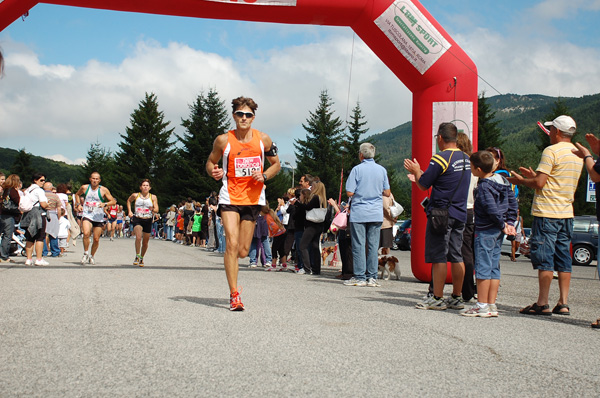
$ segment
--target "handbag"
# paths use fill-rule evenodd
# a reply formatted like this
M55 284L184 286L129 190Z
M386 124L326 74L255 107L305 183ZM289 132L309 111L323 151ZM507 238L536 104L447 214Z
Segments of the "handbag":
M17 204L10 198L9 194L11 187L7 193L6 192L6 197L4 197L0 203L0 208L2 209L2 213L5 214L20 214L19 208Z
M464 161L465 157L463 152L463 168L459 182L453 192L446 207L432 207L429 213L429 217L431 229L433 234L438 235L445 235L447 231L449 215L449 208L452 202L454 195L460 186L463 179L466 167Z
M315 223L321 223L325 220L327 209L328 208L315 208L306 212L306 220Z
M390 210L392 218L397 218L403 211L404 210L401 204L393 200L393 204L394 205L390 206Z
M332 221L330 230L334 231L335 230L344 230L347 228L348 218L348 214L346 210L341 211L337 213L337 214Z

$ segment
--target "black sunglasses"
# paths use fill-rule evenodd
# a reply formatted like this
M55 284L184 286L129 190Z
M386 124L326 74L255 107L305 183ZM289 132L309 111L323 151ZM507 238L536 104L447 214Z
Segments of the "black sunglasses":
M234 115L240 118L244 117L244 116L249 119L255 116L254 115L254 114L250 112L247 112L238 111L234 112Z

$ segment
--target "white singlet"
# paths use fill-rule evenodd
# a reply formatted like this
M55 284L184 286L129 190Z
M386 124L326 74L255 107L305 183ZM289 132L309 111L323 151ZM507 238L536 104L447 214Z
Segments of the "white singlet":
M153 206L152 195L151 193L147 198L143 198L139 192L135 202L135 214L136 218L147 219L152 217Z
M92 190L91 187L88 187L87 192L84 198L83 205L83 210L82 217L94 222L104 222L104 210L100 207L103 202L100 198L100 193L101 187L99 186L96 190Z

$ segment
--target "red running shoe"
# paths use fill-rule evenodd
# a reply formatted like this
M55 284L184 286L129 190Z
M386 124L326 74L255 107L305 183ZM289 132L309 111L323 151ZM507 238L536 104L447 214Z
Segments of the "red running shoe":
M244 310L244 306L240 298L240 294L237 290L236 292L230 294L230 311L242 311Z

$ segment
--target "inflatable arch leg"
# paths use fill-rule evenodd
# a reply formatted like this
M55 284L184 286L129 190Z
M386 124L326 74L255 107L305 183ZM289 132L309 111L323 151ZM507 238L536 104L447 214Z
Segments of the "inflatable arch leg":
M124 11L204 18L338 26L350 26L374 52L413 93L413 109L412 154L424 168L435 151L433 137L440 122L455 121L459 129L469 134L476 149L477 113L477 71L473 62L417 0L180 0L176 1L154 0L62 0L35 1L26 0L5 0L0 3L0 31L39 3ZM431 280L431 265L424 263L424 240L426 220L420 205L426 194L413 187L412 198L413 230L411 263L413 275L421 281Z

